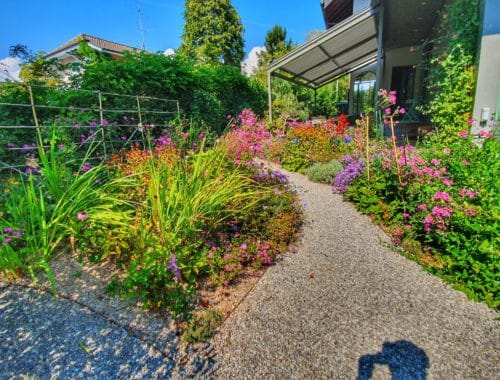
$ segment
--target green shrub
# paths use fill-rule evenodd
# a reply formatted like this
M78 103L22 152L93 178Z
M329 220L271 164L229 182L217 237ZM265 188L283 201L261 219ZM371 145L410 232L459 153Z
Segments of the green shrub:
M342 164L337 160L334 159L327 163L316 163L311 166L306 170L306 174L311 181L316 182L328 184L332 184L334 178L343 168Z

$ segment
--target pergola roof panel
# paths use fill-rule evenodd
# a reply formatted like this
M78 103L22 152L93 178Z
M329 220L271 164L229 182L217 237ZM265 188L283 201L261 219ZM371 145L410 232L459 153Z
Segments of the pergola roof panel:
M371 64L376 59L378 47L376 13L376 9L370 7L328 30L316 38L294 50L270 66L270 73L284 78L292 74L291 80L298 83L304 83L317 88L327 83L333 78L350 72L367 64Z
M319 47L313 49L306 54L298 57L297 59L291 62L287 65L285 69L296 74L300 74L304 69L304 67L309 67L314 64L329 58Z

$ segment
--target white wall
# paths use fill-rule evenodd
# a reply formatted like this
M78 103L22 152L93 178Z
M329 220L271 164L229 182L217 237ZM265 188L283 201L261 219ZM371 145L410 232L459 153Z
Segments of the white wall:
M473 116L475 121L473 127L473 132L477 131L480 127L481 109L486 108L490 108L490 113L500 113L496 108L500 91L500 17L498 17L500 10L500 2L497 0L486 0L483 19L483 35L481 41L477 84ZM497 120L499 119L497 114Z

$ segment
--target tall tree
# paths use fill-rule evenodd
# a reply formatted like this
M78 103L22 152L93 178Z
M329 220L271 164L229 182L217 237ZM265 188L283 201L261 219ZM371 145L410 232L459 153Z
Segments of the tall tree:
M185 22L180 53L192 59L206 63L223 63L228 65L239 66L244 56L243 45L244 47L243 33L244 29L239 15L231 3L231 0L186 0L184 14Z
M279 25L274 25L271 30L268 31L265 37L265 46L267 54L268 54L276 58L276 55L281 55L288 52L292 49L292 44L291 40L287 40L287 30Z

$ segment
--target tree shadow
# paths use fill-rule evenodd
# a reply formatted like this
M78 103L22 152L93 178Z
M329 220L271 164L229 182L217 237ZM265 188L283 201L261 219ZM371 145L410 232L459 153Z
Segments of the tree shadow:
M358 364L358 380L368 380L372 377L375 364L388 366L390 370L393 380L406 380L410 379L421 380L425 380L427 376L427 370L430 366L429 359L424 350L408 341L402 340L394 342L384 342L381 351L373 355L368 354L360 357Z

